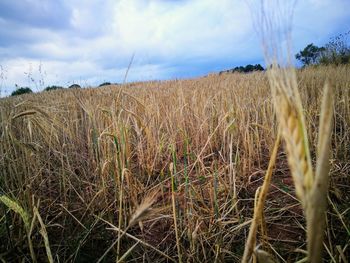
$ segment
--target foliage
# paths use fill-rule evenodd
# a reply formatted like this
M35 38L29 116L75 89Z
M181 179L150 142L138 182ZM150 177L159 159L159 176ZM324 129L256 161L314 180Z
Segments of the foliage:
M21 87L17 89L11 93L11 96L15 96L25 94L32 93L33 91L28 87Z
M44 89L44 91L48 91L60 89L64 89L62 88L64 87L58 86L52 85L54 86L49 86Z
M76 88L81 88L81 86L77 84L73 84L68 87L69 88L71 89L72 88L78 89Z
M308 45L302 50L297 54L294 56L305 65L303 66L308 66L314 64L318 64L322 53L326 49L323 47L318 47L312 43Z

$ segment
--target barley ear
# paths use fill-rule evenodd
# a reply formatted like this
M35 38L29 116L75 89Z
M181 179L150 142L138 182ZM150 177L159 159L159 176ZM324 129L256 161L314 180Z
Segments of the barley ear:
M0 196L0 201L5 205L16 213L20 215L23 221L27 232L29 232L30 228L30 217L28 213L24 210L22 206L21 206L15 201L8 197L4 195Z
M130 221L129 222L128 228L136 224L142 220L150 214L152 210L151 206L155 203L156 199L156 193L151 193L150 195L146 196L142 202L137 208L131 217Z
M32 258L32 262L37 262L33 247L32 241L31 238L31 221L30 216L19 203L14 200L13 200L5 195L1 195L0 197L0 201L10 209L14 211L15 213L19 214L24 223L26 232L27 234L27 239L31 257Z
M279 121L287 153L288 162L295 186L296 194L301 201L304 209L306 204L306 196L312 187L314 179L314 175L311 161L308 137L302 105L299 92L297 88L296 77L295 72L291 69L282 69L275 67L267 71L271 89L273 96L277 117Z

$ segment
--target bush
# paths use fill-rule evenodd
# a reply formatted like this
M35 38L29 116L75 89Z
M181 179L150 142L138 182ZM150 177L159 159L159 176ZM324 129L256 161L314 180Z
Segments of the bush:
M54 90L63 89L63 87L59 86L49 86L45 88L44 91L49 91Z
M15 96L25 94L32 93L33 91L28 87L21 87L17 89L11 93L11 96Z
M78 87L78 89L82 87L81 86L77 84L71 84L73 85L69 86L69 88L73 88L77 89Z
M109 82L105 82L101 84L100 83L99 87L111 85L111 83Z

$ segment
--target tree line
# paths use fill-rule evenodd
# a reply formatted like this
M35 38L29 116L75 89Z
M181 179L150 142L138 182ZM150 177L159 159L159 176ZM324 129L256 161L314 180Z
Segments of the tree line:
M14 96L29 93L33 93L33 91L28 87L18 87L17 83L16 86L16 90L11 93L11 96ZM53 86L48 86L42 91L49 91L56 90L65 89L64 87L55 85L51 85ZM97 87L101 87L111 85L118 85L118 83L104 82ZM73 84L68 87L70 89L77 89L81 88L81 86L77 84Z
M220 70L219 75L226 73L232 73L236 72L241 73L247 73L257 71L264 71L264 68L259 64L253 65L249 64L245 66L240 66L227 70L221 71Z
M32 89L31 89L28 87L18 87L16 84L17 88L17 89L11 93L11 96L14 96L24 94L33 93ZM49 91L63 89L65 88L61 86L52 85L54 86L49 86L44 89L43 91ZM73 84L68 87L69 88L81 88L81 86L77 84Z

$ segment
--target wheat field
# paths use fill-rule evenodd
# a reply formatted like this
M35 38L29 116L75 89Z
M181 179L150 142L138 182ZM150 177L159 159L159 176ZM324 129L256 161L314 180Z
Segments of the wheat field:
M138 82L115 86L51 91L0 99L0 191L1 197L0 260L6 262L241 262L259 190L263 182L278 133L278 123L266 72L247 74L225 74L185 80ZM322 257L325 262L347 262L350 253L350 66L332 67L303 68L296 72L309 140L312 165L316 162L319 119L324 84L327 80L334 94L334 103L330 161L330 182ZM297 197L288 163L285 144L281 143L276 150L276 159L260 225L257 229L257 246L270 254L276 262L303 262L306 251L306 222L301 203Z

